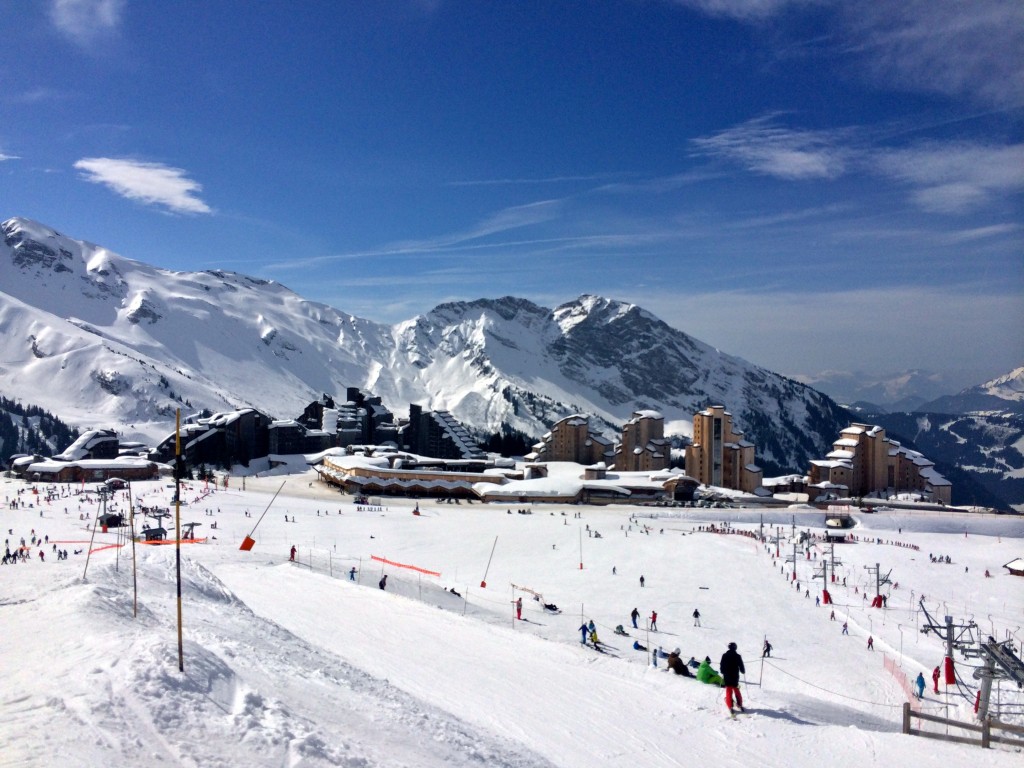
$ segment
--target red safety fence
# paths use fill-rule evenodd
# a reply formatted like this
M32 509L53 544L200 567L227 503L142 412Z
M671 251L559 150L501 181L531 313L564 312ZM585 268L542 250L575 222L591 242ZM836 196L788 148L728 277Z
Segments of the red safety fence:
M93 553L102 551L113 548L120 548L124 546L123 544L108 544L108 545L97 547L90 550L90 554Z
M378 556L372 555L371 560L383 563L395 567L412 570L427 575L440 577L441 573L428 570L412 565L395 562Z
M884 652L882 652L884 667L890 674L905 694L912 710L916 711L920 711L920 703L917 698L911 682L900 666Z

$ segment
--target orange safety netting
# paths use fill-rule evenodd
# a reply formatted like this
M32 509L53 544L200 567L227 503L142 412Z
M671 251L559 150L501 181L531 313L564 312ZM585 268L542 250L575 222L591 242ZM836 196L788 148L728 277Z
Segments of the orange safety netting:
M404 564L388 560L388 559L376 556L371 556L371 560L379 562L396 567L412 570L427 575L440 577L442 573L427 570L414 565Z
M125 546L122 544L110 544L103 546L94 548L90 550L90 554L93 553L102 551L113 548L119 548Z

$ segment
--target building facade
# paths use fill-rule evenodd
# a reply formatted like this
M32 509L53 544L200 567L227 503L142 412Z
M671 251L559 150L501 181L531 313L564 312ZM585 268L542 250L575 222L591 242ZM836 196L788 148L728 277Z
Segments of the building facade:
M919 495L922 499L944 504L951 504L951 483L935 470L933 463L918 452L904 447L898 442L887 437L884 428L874 425L854 423L840 432L840 436L833 444L833 449L824 460L812 461L809 475L810 485L822 488L844 489L849 496L858 497L907 493Z
M595 464L602 461L611 462L614 455L611 442L602 436L590 431L587 417L580 415L573 415L561 419L543 437L540 442L533 446L534 452L531 458L537 462L573 462L585 465Z
M694 431L692 444L686 448L685 463L686 474L699 480L703 484L753 493L761 485L763 471L755 463L755 445L745 440L742 432L732 428L732 415L722 406L712 406L694 415L693 424Z
M617 471L655 471L669 468L671 461L671 446L669 441L664 438L664 418L661 413L651 410L633 412L630 420L623 425L621 441L614 451L614 466Z

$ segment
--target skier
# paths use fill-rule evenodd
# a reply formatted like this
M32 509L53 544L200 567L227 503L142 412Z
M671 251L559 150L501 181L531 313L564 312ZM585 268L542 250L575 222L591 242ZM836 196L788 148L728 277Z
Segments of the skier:
M349 575L350 581L355 581L356 572L356 568L353 566L350 570Z
M522 608L523 603L522 601L522 597L520 597L515 601L516 615L517 620L521 620Z
M737 652L737 644L731 641L728 645L728 650L724 653L720 661L720 668L722 676L722 684L726 691L725 696L725 702L732 716L737 709L740 713L744 711L742 696L739 687L739 677L741 673L746 674L742 658ZM734 694L736 699L736 709L733 708L733 698Z
M378 584L380 590L385 590L387 585L387 574L383 575Z
M700 619L700 614L699 610L695 608L695 609L692 615L694 619L694 626L699 627L701 626Z
M762 658L771 657L772 645L765 638L763 650Z
M873 642L873 636L869 635L867 642L867 649L874 651Z
M589 628L586 622L584 622L579 629L581 633L581 644L586 644L589 632Z
M938 694L939 692L940 667L937 665L934 669L932 673L933 684L934 688L934 693Z
M920 701L923 697L923 692L926 686L925 680L922 673L920 671L915 681L915 685L917 689L917 697Z
M641 575L639 579L640 584L641 588L643 588L645 584L645 579L643 575Z
M845 620L842 626L842 632L841 634L845 635L849 635L848 628L848 624Z
M296 554L297 550L295 546L296 545L292 545L290 549L290 561L294 561L295 559Z
M650 619L650 627L653 631L657 631L657 627L656 625L657 619L657 615L656 611L652 610L652 613Z
M636 629L638 628L638 621L639 613L636 607L630 613L633 628Z

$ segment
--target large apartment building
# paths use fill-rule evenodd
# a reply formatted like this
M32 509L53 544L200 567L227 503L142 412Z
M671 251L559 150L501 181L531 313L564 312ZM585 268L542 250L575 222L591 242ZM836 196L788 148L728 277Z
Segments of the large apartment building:
M552 426L551 430L542 437L541 441L534 445L532 459L537 462L572 462L588 465L604 462L610 463L613 455L613 447L611 441L598 434L590 432L588 417L580 415L572 415L562 419Z
M664 418L661 413L651 410L636 411L623 426L621 441L615 448L614 457L614 466L617 471L654 471L668 468L671 463L671 446L669 441L664 438Z
M903 493L916 493L932 501L949 504L951 500L951 483L935 470L933 463L918 452L904 447L898 442L887 437L883 427L856 423L842 430L831 451L824 460L812 460L809 476L810 485L843 491L854 498L874 494Z
M694 415L693 424L694 431L692 444L686 448L685 463L686 474L698 480L703 484L739 490L751 493L761 486L762 470L755 463L755 445L745 440L742 432L732 428L732 415L722 406L712 406Z
M573 462L585 465L603 464L613 466L619 472L638 471L656 471L669 468L671 464L671 444L664 436L664 418L660 413L650 410L633 412L631 419L624 424L621 442L615 445L605 437L590 431L588 417L580 415L566 417L557 422L534 448L531 459L536 462Z

